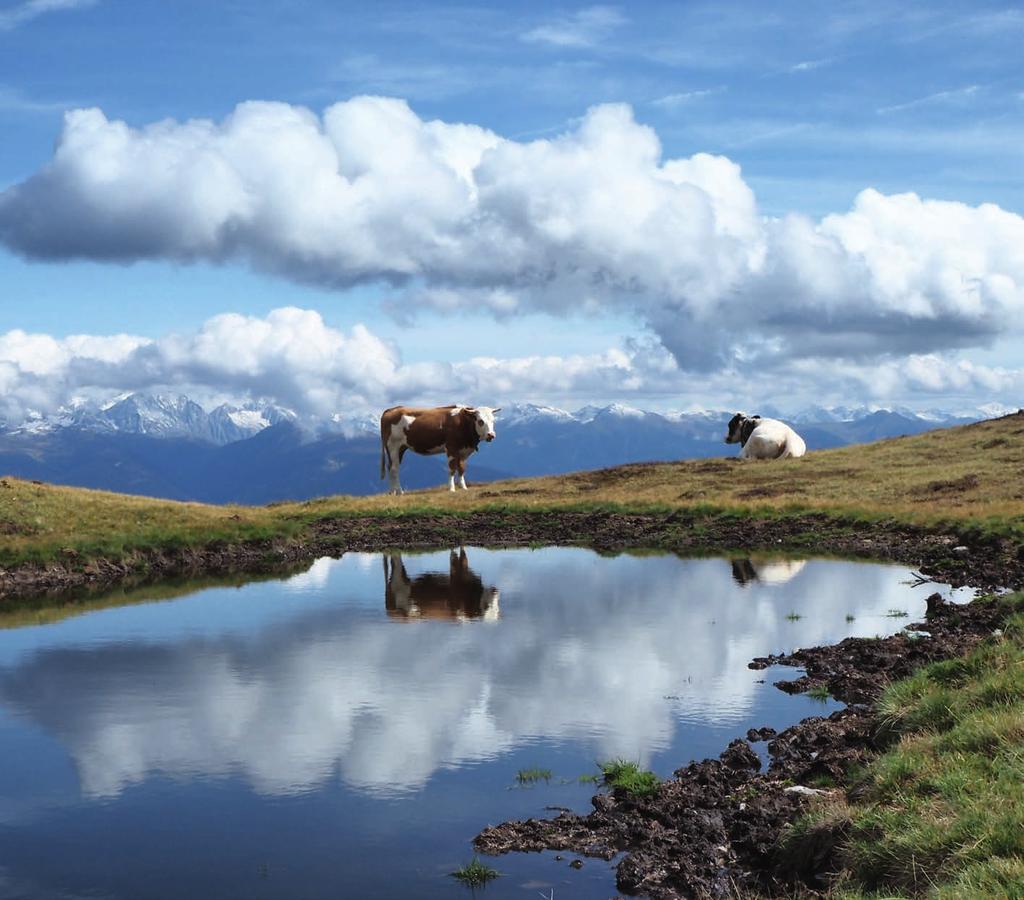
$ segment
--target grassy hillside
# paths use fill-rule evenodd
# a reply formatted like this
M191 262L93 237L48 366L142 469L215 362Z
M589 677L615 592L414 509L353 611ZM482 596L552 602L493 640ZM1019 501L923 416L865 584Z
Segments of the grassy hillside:
M491 483L453 494L439 488L400 496L336 497L264 507L221 507L163 501L28 482L12 478L0 479L0 565L100 557L117 558L138 549L179 547L270 538L295 539L316 519L353 515L421 515L425 513L460 513L489 508L528 511L607 506L636 511L681 508L771 516L815 510L842 517L889 518L928 525L944 522L1024 535L1024 414L872 444L811 453L803 459L749 464L730 458L633 465L576 474ZM475 459L486 460L486 445Z

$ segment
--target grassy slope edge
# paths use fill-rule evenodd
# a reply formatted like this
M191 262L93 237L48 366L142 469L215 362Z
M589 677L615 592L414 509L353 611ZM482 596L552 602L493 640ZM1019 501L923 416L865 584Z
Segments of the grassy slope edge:
M1009 616L1003 629L966 657L934 663L889 687L876 706L881 740L887 750L862 772L855 774L841 795L832 794L792 825L779 850L783 858L807 855L809 846L833 846L832 859L838 870L830 895L839 898L925 896L945 900L964 897L979 898L1024 897L1024 593L992 600L1006 605Z
M402 496L336 497L258 507L224 506L171 502L104 492L33 483L8 477L0 480L0 566L91 558L124 559L134 552L263 540L299 540L317 520L355 516L457 515L483 511L532 513L586 509L644 512L687 511L694 515L785 516L813 512L844 520L894 520L929 527L945 527L960 533L986 532L1024 539L1024 415L1017 414L972 425L810 454L803 459L771 463L742 463L732 458L629 465L547 478L517 479L477 486L469 492L419 491Z

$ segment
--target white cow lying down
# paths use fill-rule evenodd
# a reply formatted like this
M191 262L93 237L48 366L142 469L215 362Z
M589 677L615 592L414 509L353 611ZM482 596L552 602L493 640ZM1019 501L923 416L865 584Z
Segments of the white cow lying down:
M741 443L740 459L779 459L789 457L802 457L806 452L806 445L802 438L789 426L778 420L737 413L729 422L725 443Z

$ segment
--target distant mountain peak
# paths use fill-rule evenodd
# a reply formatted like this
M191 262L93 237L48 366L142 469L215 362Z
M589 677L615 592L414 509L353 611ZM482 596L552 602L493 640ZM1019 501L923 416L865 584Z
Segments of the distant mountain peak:
M238 407L225 404L208 413L195 401L183 394L154 394L133 392L120 394L101 404L78 397L52 415L43 416L38 413L29 416L15 431L21 433L43 434L59 429L70 429L102 433L136 434L164 438L189 438L219 445L245 439L274 424L297 418L292 411L264 402L249 403Z
M572 413L556 407L541 404L527 403L513 403L503 408L498 417L498 425L509 426L538 421L571 421L574 417Z

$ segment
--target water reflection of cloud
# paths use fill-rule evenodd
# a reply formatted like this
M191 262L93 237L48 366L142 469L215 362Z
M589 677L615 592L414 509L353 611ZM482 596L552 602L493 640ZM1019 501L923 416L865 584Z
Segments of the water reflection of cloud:
M501 587L502 620L493 627L454 627L446 622L421 622L400 628L383 617L354 616L345 602L296 607L294 615L267 628L211 634L176 634L172 640L42 647L0 670L0 701L60 740L76 763L85 795L109 798L156 772L180 778L244 776L260 794L286 794L317 788L338 773L350 785L377 792L421 787L436 769L494 757L528 740L583 740L596 758L620 754L642 759L670 744L679 717L717 723L737 720L751 708L756 676L745 667L751 656L833 640L848 629L844 616L856 615L855 629L871 634L900 627L884 613L924 601L903 586L893 568L811 562L787 585L735 584L727 560L601 559L582 551L501 554L469 553L487 582ZM366 565L364 555L355 561L321 561L301 589L351 595L353 572ZM383 583L374 588L383 608Z

